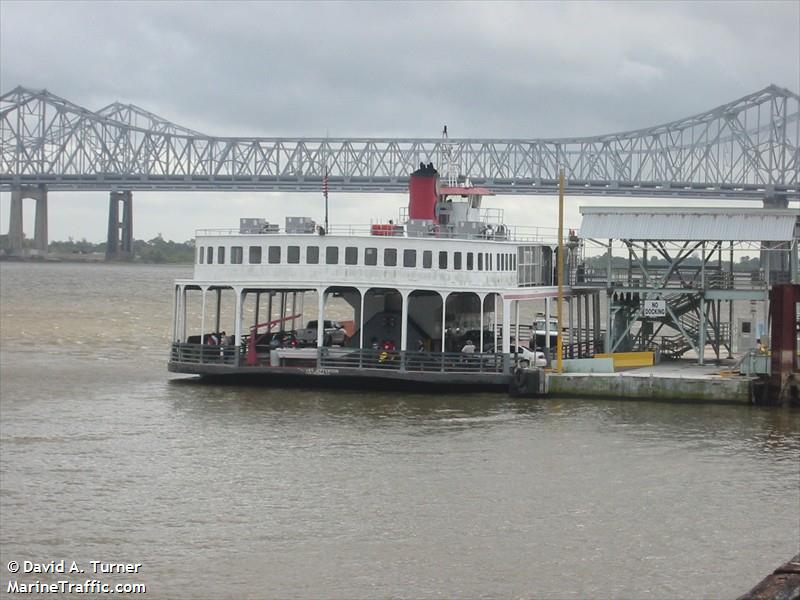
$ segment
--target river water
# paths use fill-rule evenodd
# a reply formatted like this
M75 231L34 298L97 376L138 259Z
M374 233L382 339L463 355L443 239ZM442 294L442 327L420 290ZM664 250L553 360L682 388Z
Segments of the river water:
M172 279L189 275L190 267L83 264L1 264L0 269L0 582L5 595L9 580L51 582L65 576L8 573L8 561L75 561L89 573L89 560L143 564L134 575L91 575L104 581L145 583L148 598L463 598L488 597L587 598L731 598L741 594L800 549L800 412L746 407L589 400L514 401L501 393L442 395L207 385L165 371L172 309Z

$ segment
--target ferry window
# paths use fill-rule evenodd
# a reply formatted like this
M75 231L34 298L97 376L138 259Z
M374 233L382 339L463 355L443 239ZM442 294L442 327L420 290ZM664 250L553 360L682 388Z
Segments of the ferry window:
M281 261L281 246L268 246L268 262L271 264L279 264Z
M477 256L477 267L479 271L485 270L484 269L484 261L483 263L484 258L484 254L482 253L478 253Z
M259 246L249 246L249 264L260 264L262 261L262 248Z
M206 259L207 264L212 264L213 262L213 247L209 246L207 249L207 261Z
M445 251L440 251L439 254L439 269L447 269L448 267L448 253Z
M377 266L377 258L378 254L377 252L377 248L371 247L367 247L369 248L365 248L365 252L364 261L365 265L370 266Z
M338 264L339 254L339 247L326 247L326 264Z
M511 254L511 269L514 270L516 269L516 256L515 254Z
M470 252L466 254L466 264L467 270L473 270L474 263L474 257L473 253Z
M309 246L306 250L306 264L319 264L319 246Z
M397 266L397 250L393 248L384 249L384 266Z
M350 265L356 265L358 262L358 247L345 247L345 264Z
M219 246L217 252L217 260L218 264L225 264L225 247L223 246Z
M493 270L493 256L491 253L487 253L488 269L489 271Z
M198 258L198 262L199 264L203 264L205 255L205 248L201 246L199 249Z
M410 268L416 267L416 250L410 249L405 249L403 255L403 266L406 267L412 267Z
M231 246L231 264L243 264L243 246Z
M462 257L461 252L454 252L453 257L453 268L456 270L460 270L462 267Z
M299 246L287 246L287 264L299 264L300 260L300 250Z
M432 268L432 251L428 250L424 251L423 252L423 268L428 269Z

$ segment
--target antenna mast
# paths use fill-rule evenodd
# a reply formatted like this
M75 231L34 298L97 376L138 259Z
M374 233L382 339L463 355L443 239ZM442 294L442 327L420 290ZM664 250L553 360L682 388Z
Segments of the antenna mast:
M446 179L449 187L457 186L459 177L460 148L459 144L449 141L447 127L445 124L442 133L442 141L440 147L440 163L442 172Z

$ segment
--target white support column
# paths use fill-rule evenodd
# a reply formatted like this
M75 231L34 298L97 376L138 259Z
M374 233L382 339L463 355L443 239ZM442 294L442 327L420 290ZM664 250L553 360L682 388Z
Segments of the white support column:
M281 289L280 296L280 312L279 331L281 332L285 331L286 304L286 291Z
M235 309L234 332L234 345L238 348L241 343L241 330L243 311L243 299L242 301L243 292L242 288L234 288L235 296Z
M549 359L551 345L550 338L550 323L551 313L550 309L551 303L551 298L545 298L545 343L546 353Z
M359 334L359 348L362 349L364 348L364 323L366 290L359 288L358 291L360 295Z
M222 289L217 287L216 292L216 304L215 327L215 333L220 333L221 315L221 307Z
M186 343L187 335L187 291L186 286L182 286L181 297L182 301L181 302L182 306L181 311L181 343Z
M449 294L445 293L444 294L440 293L440 295L442 298L442 304L441 327L441 352L445 352L445 339L446 317L446 306L447 298Z
M400 351L407 351L408 311L408 304L409 292L405 291L401 291L402 304L401 307L401 330Z
M270 333L273 327L271 323L272 323L273 319L273 297L274 293L271 289L268 294L268 306L267 313L268 311L267 321L269 324L267 328L267 332Z
M296 292L292 291L291 312L291 329L294 330L296 329L295 321L296 307Z
M480 308L479 315L480 313L479 329L479 352L483 354L484 348L484 337L483 333L484 329L484 302L486 295L484 294L478 294L480 302Z
M511 320L511 301L503 297L503 317L502 340L502 349L504 354L510 354Z
M518 348L521 346L520 335L520 303L519 299L514 301L515 309L515 344Z
M174 291L173 298L173 311L172 328L173 326L172 335L172 342L174 343L178 341L178 313L179 295L180 287L176 286Z
M203 346L205 337L205 328L206 306L206 299L207 287L201 287L202 299L201 320L200 342Z
M322 348L324 339L324 316L326 295L325 288L317 288L318 298L318 305L317 328L317 348Z

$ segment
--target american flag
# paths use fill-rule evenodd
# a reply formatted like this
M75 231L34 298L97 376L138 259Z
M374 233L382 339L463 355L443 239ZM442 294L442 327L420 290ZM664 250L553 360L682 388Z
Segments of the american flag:
M329 185L328 178L328 172L326 167L324 174L323 181L323 194L325 199L327 200L328 198Z

